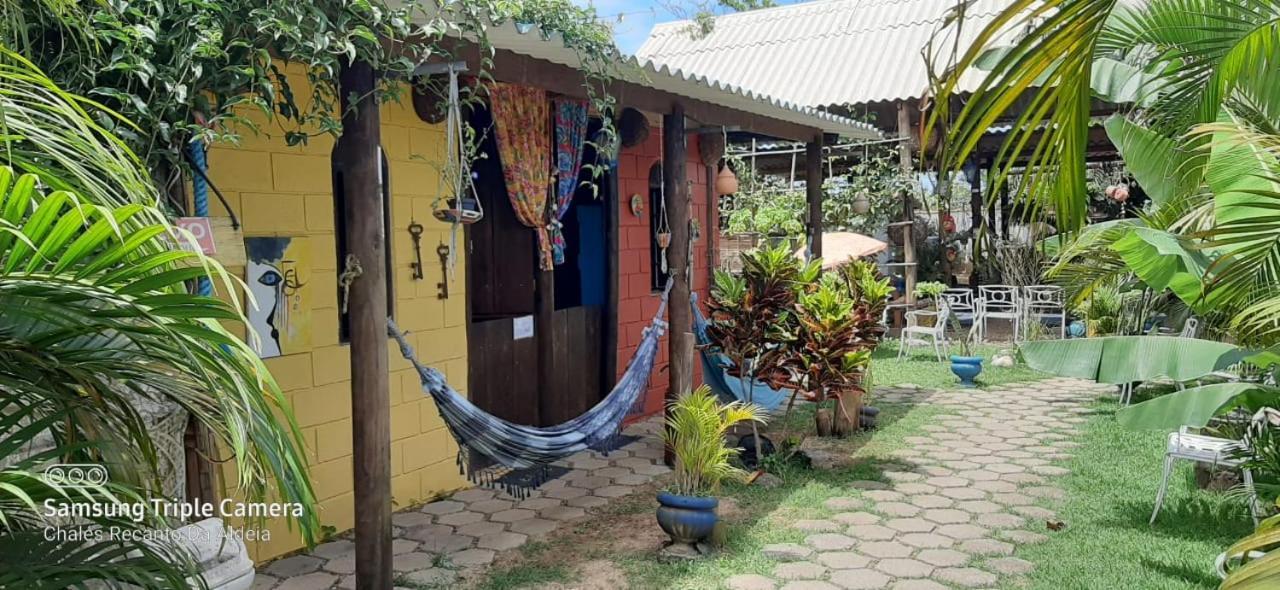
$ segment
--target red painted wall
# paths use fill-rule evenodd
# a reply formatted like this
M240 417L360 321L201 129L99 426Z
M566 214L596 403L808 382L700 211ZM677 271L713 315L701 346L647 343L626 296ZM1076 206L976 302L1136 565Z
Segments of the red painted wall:
M660 126L652 126L646 142L621 151L618 164L619 188L619 286L617 371L620 377L640 340L642 332L658 309L660 300L659 293L652 291L650 271L649 175L650 167L662 160L662 131ZM708 179L699 154L696 135L689 135L687 141L687 178L693 181L694 218L700 222L702 236L694 243L692 288L698 293L700 302L708 297L708 268L706 251L711 228L706 228L707 202L706 185ZM644 401L644 415L660 412L669 383L669 350L665 334ZM630 212L630 201L633 194L640 194L647 208L639 217ZM701 385L701 369L699 361L695 359L693 384ZM687 305L687 302L671 301L669 305Z

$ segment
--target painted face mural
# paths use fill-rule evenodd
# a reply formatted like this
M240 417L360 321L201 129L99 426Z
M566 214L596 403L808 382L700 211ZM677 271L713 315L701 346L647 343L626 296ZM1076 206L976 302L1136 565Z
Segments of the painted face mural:
M264 359L303 351L310 347L311 335L310 305L306 287L310 270L310 252L308 239L298 237L252 237L245 239L247 260L246 279L253 300L247 306L250 326L258 337L259 354Z

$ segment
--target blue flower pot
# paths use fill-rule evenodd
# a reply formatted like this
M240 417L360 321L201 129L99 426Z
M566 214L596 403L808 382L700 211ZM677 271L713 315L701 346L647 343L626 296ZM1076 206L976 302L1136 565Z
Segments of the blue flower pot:
M982 372L983 357L963 356L953 355L950 357L951 363L951 370L960 380L961 387L971 388L977 386L973 379Z
M659 491L657 498L660 505L657 511L657 520L662 530L671 537L673 543L694 544L710 536L718 520L716 509L718 505L718 499L713 497L682 496Z

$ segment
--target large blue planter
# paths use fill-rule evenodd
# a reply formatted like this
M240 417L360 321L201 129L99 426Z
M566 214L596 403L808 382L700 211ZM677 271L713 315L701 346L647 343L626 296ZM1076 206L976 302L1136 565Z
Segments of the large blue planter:
M660 505L657 511L657 520L663 531L669 535L675 543L694 544L710 536L718 520L716 509L718 505L718 499L714 497L704 497L682 496L660 491L657 496Z
M950 357L951 363L951 370L960 380L961 387L971 388L977 386L973 379L982 372L983 357L963 356L953 355Z

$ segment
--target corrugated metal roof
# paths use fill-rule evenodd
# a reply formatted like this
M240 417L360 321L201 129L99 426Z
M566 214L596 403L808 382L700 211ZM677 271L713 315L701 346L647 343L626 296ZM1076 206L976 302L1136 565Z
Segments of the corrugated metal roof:
M955 6L955 0L823 0L718 16L711 34L699 39L692 35L690 20L658 24L637 53L637 57L711 77L798 104L817 107L919 98L929 86L923 51L942 26L947 12ZM978 33L1008 4L1007 0L971 0L958 44L961 51L970 46ZM955 39L953 28L934 40L935 55L949 55ZM961 80L960 91L973 90L981 78L971 71Z
M882 137L881 132L871 125L805 105L777 98L747 85L728 83L701 73L694 74L680 68L631 57L621 57L618 64L619 71L616 75L621 79L680 96L704 101L747 113L819 129L824 132L854 139L874 139ZM488 40L494 47L579 69L581 62L576 53L566 47L557 34L547 39L537 30L522 32L512 22L490 28L486 33Z

